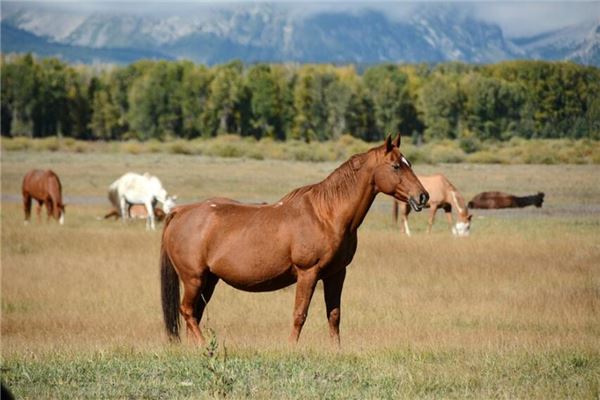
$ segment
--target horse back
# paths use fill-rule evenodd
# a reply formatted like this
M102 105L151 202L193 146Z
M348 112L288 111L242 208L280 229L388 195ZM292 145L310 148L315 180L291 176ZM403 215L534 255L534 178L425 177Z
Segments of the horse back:
M62 204L62 186L58 176L53 170L43 170L35 169L28 172L23 179L22 189L23 195L29 195L39 200L44 200L50 197L59 204Z

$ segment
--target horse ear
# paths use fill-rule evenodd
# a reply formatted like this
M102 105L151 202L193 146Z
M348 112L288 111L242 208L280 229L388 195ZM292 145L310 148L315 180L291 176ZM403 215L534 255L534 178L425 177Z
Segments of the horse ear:
M392 151L393 147L392 138L391 140L391 135L388 135L385 142L386 154Z
M472 220L473 215L471 213L467 218L469 222Z
M393 143L393 145L399 148L400 148L401 140L401 135L399 132L396 138Z

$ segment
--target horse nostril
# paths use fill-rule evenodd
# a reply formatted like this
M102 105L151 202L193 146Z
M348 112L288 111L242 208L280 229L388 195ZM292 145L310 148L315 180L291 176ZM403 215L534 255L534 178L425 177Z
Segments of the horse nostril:
M421 205L425 205L427 202L429 198L428 194L426 193L421 193L419 198L420 202Z

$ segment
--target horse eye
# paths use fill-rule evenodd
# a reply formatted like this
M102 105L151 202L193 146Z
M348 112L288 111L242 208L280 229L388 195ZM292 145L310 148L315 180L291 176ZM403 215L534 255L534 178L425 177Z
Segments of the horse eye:
M395 170L396 170L400 169L400 165L398 164L394 164L392 165Z

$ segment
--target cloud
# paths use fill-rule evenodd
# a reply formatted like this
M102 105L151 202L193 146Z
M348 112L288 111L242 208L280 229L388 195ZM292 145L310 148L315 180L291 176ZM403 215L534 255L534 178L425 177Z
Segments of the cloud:
M232 10L239 8L268 3L294 17L302 17L325 11L332 12L340 11L358 13L367 9L380 11L392 20L406 20L424 8L451 7L456 8L456 15L468 14L500 26L507 37L527 36L584 23L591 20L600 21L600 1L530 1L526 2L506 1L460 1L438 2L428 0L373 2L362 0L329 0L325 2L294 0L281 0L266 2L251 0L212 1L194 0L185 2L161 0L137 0L117 1L95 0L91 1L20 1L2 2L3 7L8 4L72 13L76 15L86 15L94 13L113 13L134 15L179 16L197 18L203 15L209 15L208 10Z

